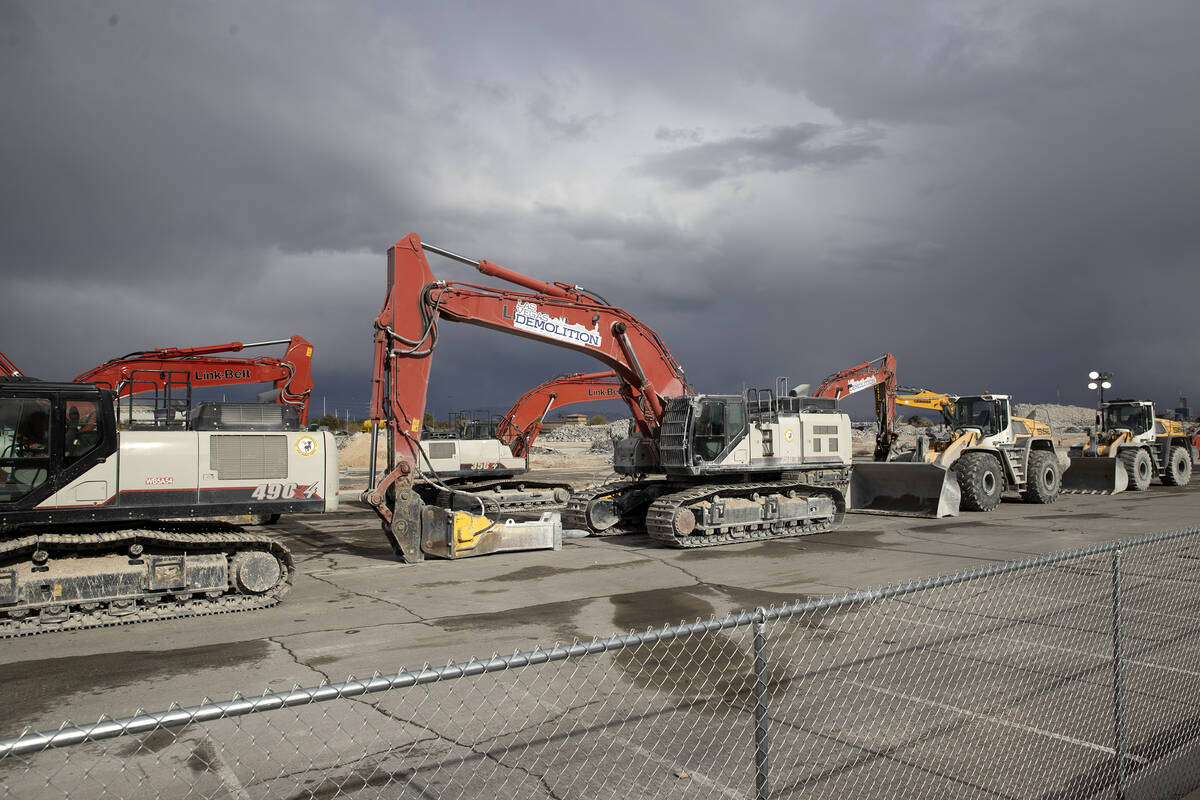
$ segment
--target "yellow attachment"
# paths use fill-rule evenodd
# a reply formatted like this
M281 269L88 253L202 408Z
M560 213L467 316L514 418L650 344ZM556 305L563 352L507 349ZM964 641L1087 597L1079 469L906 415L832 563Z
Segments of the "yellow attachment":
M951 467L964 450L977 444L980 440L980 434L974 429L957 433L942 449L931 447L925 458L926 463L935 464L947 469Z
M1115 457L1118 447L1132 442L1132 434L1127 430L1121 429L1116 431L1105 433L1098 437L1097 446L1095 455L1105 457Z
M906 406L938 411L953 409L953 402L948 395L927 390L923 390L911 395L897 395L895 399L897 404Z
M452 531L455 553L472 550L477 546L481 537L495 525L494 521L484 516L476 515L467 512L457 511L453 512Z

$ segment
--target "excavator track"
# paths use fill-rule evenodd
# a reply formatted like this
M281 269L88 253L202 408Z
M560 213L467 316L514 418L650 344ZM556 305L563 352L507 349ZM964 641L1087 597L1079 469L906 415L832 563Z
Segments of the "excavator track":
M829 531L839 527L845 515L845 494L836 487L818 487L808 483L768 482L752 484L703 485L661 497L652 503L646 517L646 529L651 538L673 547L686 548L715 546L742 542L795 537Z
M561 510L568 501L571 490L569 484L526 480L508 480L476 484L452 485L453 492L441 488L437 493L436 504L442 507L479 513L481 500L484 514L499 514L517 512L536 512Z
M669 481L622 481L591 487L578 491L572 495L562 513L562 522L564 529L584 529L594 536L606 536L642 532L645 528L645 510L655 498L666 492L679 488L680 484ZM632 503L627 508L621 509L601 505L616 502L623 495ZM632 489L644 493L636 498L629 494Z
M182 524L150 524L138 529L114 529L72 533L28 533L0 543L0 638L4 638L254 610L277 605L291 589L296 571L291 552L274 538L227 525L186 523Z

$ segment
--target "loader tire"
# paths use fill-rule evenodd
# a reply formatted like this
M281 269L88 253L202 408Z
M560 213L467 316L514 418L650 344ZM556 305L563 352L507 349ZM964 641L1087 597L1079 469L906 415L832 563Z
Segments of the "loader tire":
M1128 479L1128 489L1135 491L1144 491L1148 489L1154 473L1153 463L1148 452L1140 448L1129 448L1121 451L1119 457L1126 470Z
M1040 450L1030 451L1027 467L1026 487L1022 494L1023 499L1028 503L1049 504L1057 500L1061 487L1061 469L1056 454Z
M994 456L985 452L970 452L960 457L955 464L954 468L961 492L961 507L970 511L992 511L999 505L1004 488L1004 478L999 460Z
M1191 459L1187 449L1181 446L1176 445L1171 447L1168 456L1166 468L1162 477L1163 484L1170 486L1186 486L1190 481L1192 469Z

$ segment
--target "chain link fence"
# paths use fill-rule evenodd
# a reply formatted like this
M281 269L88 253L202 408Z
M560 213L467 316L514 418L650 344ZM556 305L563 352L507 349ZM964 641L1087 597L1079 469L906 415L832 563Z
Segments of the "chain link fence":
M1061 798L1182 796L1200 783L1200 529L1189 529L843 596L502 657L130 717L46 733L29 732L0 742L0 798L305 798L701 798L916 797Z

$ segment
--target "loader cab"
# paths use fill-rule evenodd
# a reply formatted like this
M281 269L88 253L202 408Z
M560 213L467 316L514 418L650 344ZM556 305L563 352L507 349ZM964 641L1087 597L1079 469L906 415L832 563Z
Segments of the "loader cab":
M1154 423L1153 405L1147 402L1129 401L1117 401L1110 403L1106 403L1102 411L1101 429L1106 432L1112 432L1121 429L1128 430L1134 438L1152 430Z
M955 431L971 428L978 430L983 439L998 435L1008 429L1010 425L1009 401L1007 396L985 394L977 396L965 396L954 398L953 407L948 416L947 421Z
M0 378L0 511L27 509L45 501L56 491L117 451L117 435L113 406L115 394L91 384L55 383L22 378Z

